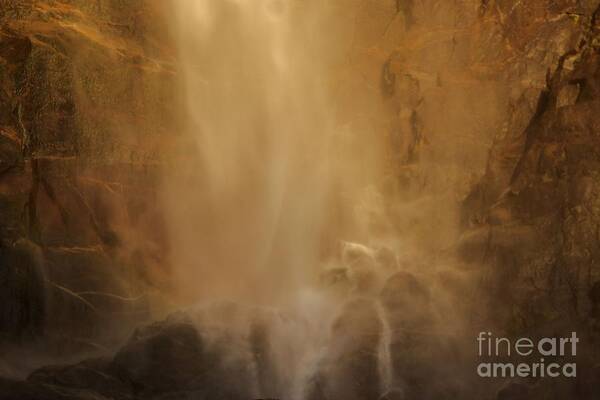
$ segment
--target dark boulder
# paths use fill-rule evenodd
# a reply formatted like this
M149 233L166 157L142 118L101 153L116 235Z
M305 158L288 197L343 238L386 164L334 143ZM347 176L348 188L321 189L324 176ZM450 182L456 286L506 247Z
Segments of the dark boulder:
M110 375L108 371L111 360L103 358L97 358L84 361L75 365L67 366L51 366L42 368L29 375L28 382L32 384L47 385L62 387L81 390L92 390L99 394L108 398L122 400L127 400L132 398L131 394L132 390L131 386Z
M248 366L237 362L225 352L226 349L204 339L190 318L184 314L177 314L170 317L165 321L159 322L137 330L126 345L117 353L109 369L118 379L132 386L134 395L143 398L158 396L162 398L182 398L180 393L188 394L194 392L194 399L211 399L244 400L252 397L252 391L248 383L250 372Z
M65 388L63 387L14 381L0 378L0 400L107 400L110 399L89 391Z
M331 340L321 363L307 390L309 399L314 400L331 399L360 400L378 399L381 394L382 381L379 352L383 326L375 301L364 298L359 298L350 301L344 306L340 314L334 321L331 331Z

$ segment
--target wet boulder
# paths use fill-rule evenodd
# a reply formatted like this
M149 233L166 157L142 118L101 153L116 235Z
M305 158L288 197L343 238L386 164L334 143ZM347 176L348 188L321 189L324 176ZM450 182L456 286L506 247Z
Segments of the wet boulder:
M380 294L381 300L388 314L393 318L399 318L403 320L407 323L426 323L426 320L430 319L431 309L431 295L428 288L414 275L408 272L401 271L394 274L388 278Z
M312 400L331 399L338 398L348 400L367 400L379 398L382 385L380 347L383 325L378 312L376 304L373 300L362 298L350 300L344 307L340 314L335 320L331 329L331 338L324 356L316 374L310 383L308 398Z
M438 361L439 341L434 323L430 290L413 274L406 272L399 272L389 277L380 294L380 298L391 332L390 346L391 356L395 380L404 386L406 397L426 399L432 389L431 381L436 379L434 375Z
M194 326L190 323L183 320L177 321L172 320L165 323L159 322L143 328L137 329L129 341L116 355L111 366L111 371L122 380L131 383L135 392L146 392L159 393L172 391L176 389L195 388L200 384L199 380L205 375L210 367L204 355L204 348L202 340Z
M108 398L122 400L128 400L132 398L132 388L128 383L121 381L110 374L109 369L111 360L104 358L97 358L84 361L74 365L62 366L48 366L35 371L28 377L28 384L49 385L57 387L65 387L77 390L92 390L97 393Z
M106 400L110 399L93 392L84 390L70 389L56 386L41 384L37 384L8 380L0 377L0 400L89 400Z
M227 357L224 348L215 343L209 343L187 314L176 314L163 321L136 330L129 342L118 351L109 369L110 373L132 386L134 396L141 397L186 398L176 396L187 396L193 392L195 399L226 399L231 400L252 398L253 392L248 385L248 366L238 362L232 357ZM236 346L233 342L228 346Z
M392 251L380 250L376 250L367 246L358 243L346 242L341 242L341 263L346 272L345 276L350 286L352 292L359 294L367 294L376 292L381 282L381 274L394 268L395 255Z
M365 267L373 267L376 263L376 252L369 247L358 243L346 242L341 242L341 260L344 265L349 267L357 265Z

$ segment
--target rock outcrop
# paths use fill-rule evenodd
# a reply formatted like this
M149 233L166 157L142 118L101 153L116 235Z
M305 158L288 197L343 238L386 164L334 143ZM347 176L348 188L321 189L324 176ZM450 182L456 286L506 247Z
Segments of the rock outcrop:
M144 313L143 295L151 281L150 275L159 271L161 221L156 212L156 202L149 201L156 193L159 157L157 151L161 136L174 126L175 105L172 100L172 57L164 31L164 17L159 12L160 2L27 1L0 1L0 201L0 296L10 297L7 308L0 311L0 335L9 341L25 329L35 336L92 338L112 331L126 313L135 320ZM33 262L22 243L35 250L37 261Z
M511 326L516 329L526 329L566 318L583 323L593 310L593 287L600 278L597 261L599 215L597 186L600 121L598 117L598 70L599 10L589 8L577 17L581 22L581 31L561 53L556 64L549 67L544 85L531 108L532 112L523 115L520 107L515 107L512 116L522 122L507 125L505 138L495 142L491 151L486 174L465 202L464 208L469 225L461 247L471 261L493 266L488 285L500 298L511 305Z

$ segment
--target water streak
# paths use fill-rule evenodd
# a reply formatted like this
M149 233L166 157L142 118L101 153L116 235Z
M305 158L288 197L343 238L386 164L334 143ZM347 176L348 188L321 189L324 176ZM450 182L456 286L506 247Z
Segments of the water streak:
M381 387L381 393L384 393L391 389L394 385L393 378L394 375L391 349L392 339L392 333L385 310L380 301L377 301L376 307L378 315L382 323L382 327L378 355L378 364Z

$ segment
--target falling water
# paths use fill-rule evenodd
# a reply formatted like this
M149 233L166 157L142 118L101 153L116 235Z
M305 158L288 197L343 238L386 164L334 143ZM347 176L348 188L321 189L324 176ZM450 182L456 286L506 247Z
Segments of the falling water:
M172 205L169 209L170 249L176 277L174 283L181 298L191 303L217 299L229 299L242 303L276 308L288 313L299 322L289 323L277 318L268 329L269 356L277 371L269 387L261 396L281 395L291 399L303 399L308 365L311 374L317 369L315 361L320 359L339 301L315 292L314 282L324 258L337 241L343 216L353 214L345 209L364 186L371 169L354 154L344 153L341 137L344 132L336 118L336 105L333 94L337 78L332 59L343 55L344 50L330 37L335 30L329 6L320 0L173 0L176 8L174 25L179 46L185 121L176 165L165 180L166 201ZM388 333L382 342L381 361L384 386L390 383L389 337ZM373 147L366 141L362 149Z
M385 393L393 387L393 367L391 350L392 332L387 317L386 313L380 301L378 301L376 306L378 315L382 325L381 337L380 338L378 356L378 365L381 384L381 393Z
M179 287L193 295L208 298L218 296L256 301L269 304L296 291L314 271L321 249L327 215L331 210L331 187L336 177L332 160L334 134L328 76L321 62L320 45L312 30L316 23L311 2L267 0L177 0L177 23L187 119L184 150L187 160L179 169L180 174L169 182L169 196L176 205L172 211L173 258L179 274Z

